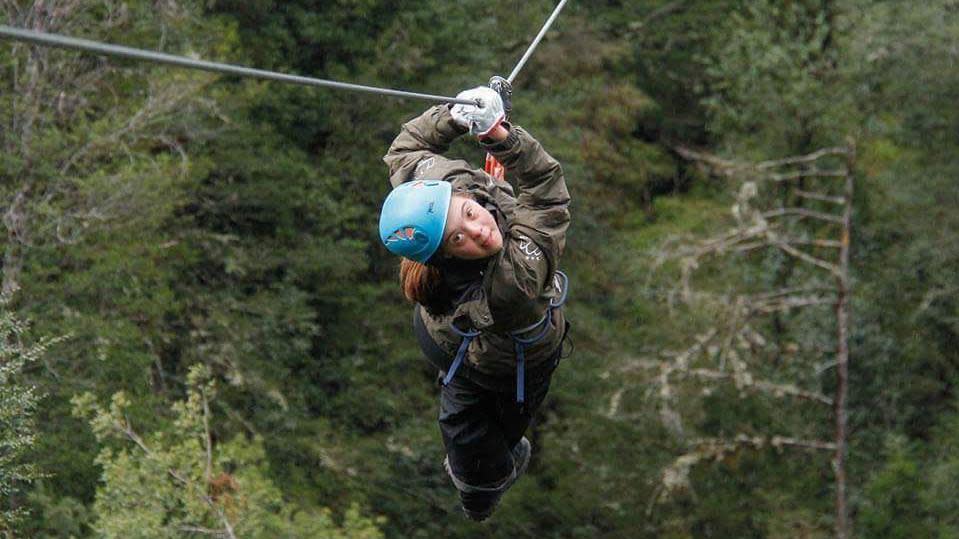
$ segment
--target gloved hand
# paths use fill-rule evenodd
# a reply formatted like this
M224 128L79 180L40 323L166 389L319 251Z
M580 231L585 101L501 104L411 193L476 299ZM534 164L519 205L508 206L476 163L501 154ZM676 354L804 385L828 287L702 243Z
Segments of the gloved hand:
M455 122L459 125L469 128L470 132L474 135L481 137L485 136L502 122L505 118L505 113L503 103L499 93L489 87L482 86L461 92L455 97L459 99L474 100L478 99L482 102L482 106L459 104L454 105L451 109L451 113Z

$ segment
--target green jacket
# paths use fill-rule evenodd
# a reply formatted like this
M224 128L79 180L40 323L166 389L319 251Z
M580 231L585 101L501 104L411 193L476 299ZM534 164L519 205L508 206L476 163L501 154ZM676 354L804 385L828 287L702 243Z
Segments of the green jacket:
M442 155L454 140L467 131L454 123L447 106L441 105L432 108L403 126L384 159L390 170L390 181L394 187L414 179L442 179L452 183L455 191L467 191L493 204L504 241L502 250L488 260L484 269L476 274L477 284L452 313L434 317L423 310L424 322L434 341L452 357L462 340L450 327L451 320L461 330L477 329L483 332L470 345L466 359L472 367L487 375L504 378L515 375L516 353L510 333L530 327L544 318L550 300L560 294L555 276L564 247L569 220L569 196L560 164L546 152L536 140L519 126L509 126L510 134L505 141L483 146L506 167L506 179L515 183L518 196L509 184L494 181L489 175L461 160L450 159ZM565 326L563 309L554 309L551 327L545 337L526 351L527 368L531 369L547 361L561 344ZM535 330L519 336L530 338Z

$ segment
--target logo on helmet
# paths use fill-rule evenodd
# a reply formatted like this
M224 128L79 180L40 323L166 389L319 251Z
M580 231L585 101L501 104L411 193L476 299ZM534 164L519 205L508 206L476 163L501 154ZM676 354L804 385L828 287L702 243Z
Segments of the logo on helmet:
M386 239L386 244L391 244L400 241L411 241L414 239L416 231L414 227L405 227L397 230Z

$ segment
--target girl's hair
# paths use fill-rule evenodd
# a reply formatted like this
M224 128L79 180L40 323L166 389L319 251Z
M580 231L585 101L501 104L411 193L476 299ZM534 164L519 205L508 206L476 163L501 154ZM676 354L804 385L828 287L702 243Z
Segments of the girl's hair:
M405 297L409 300L424 306L429 313L434 315L443 314L453 309L453 300L452 293L445 281L442 270L436 266L424 264L403 258L400 265L400 280Z

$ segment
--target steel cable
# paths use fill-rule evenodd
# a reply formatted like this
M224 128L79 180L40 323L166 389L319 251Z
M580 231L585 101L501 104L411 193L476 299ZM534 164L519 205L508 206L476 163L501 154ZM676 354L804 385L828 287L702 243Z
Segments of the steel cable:
M110 56L114 56L226 74L305 85L363 92L405 98L409 98L459 104L480 105L478 101L391 89L278 73L270 71L195 59L122 46L102 43L84 39L20 29L0 24L0 38L5 38L53 47L77 50Z
M436 95L362 85L288 74L228 64L202 60L71 37L16 28L0 24L0 37L47 46L158 63L225 74L311 86L363 92L396 97L482 106L481 102ZM564 7L568 0L561 0L510 74L507 81L511 84L530 58Z
M562 0L557 6L529 47L523 56L513 70L507 79L511 85L520 71L525 65L555 20L558 16L568 0Z

